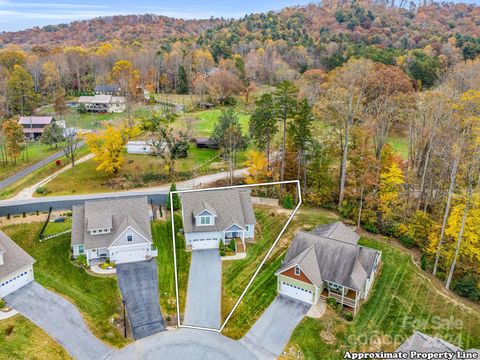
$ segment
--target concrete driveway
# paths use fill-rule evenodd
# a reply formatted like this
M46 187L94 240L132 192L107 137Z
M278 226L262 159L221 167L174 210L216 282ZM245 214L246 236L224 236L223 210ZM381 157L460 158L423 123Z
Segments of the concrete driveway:
M152 261L139 262L123 264L118 264L116 267L118 283L123 297L126 303L127 313L135 341L158 332L166 330L165 323L160 310L158 286L158 276L156 263L153 259Z
M196 250L192 252L188 283L185 316L183 324L216 329L220 329L221 315L221 261L218 248L208 250Z
M66 350L73 358L82 360L101 359L111 350L108 346L95 337L87 327L82 317L75 306L70 303L63 298L44 288L36 282L33 282L12 293L5 298L8 304L44 330L48 334L66 349Z
M181 360L185 359L192 360L256 360L256 356L249 351L239 342L226 337L216 332L182 328L180 329L159 333L135 342L114 353L110 353L107 359L124 360L138 359L147 360Z
M272 359L276 358L281 354L288 342L293 331L304 317L310 308L307 304L278 295L249 331L240 341L246 347L260 359Z

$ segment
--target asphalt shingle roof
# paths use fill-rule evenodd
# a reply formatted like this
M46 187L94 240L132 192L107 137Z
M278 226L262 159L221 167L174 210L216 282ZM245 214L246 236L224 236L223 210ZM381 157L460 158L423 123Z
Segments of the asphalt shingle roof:
M144 237L151 241L152 237L151 232L147 197L130 197L121 199L86 201L84 205L73 205L72 237L71 245L84 244L85 249L100 248L108 248L129 225ZM98 229L113 228L110 233L91 235L86 229Z
M222 231L234 224L236 224L244 229L246 224L255 224L256 222L253 207L250 196L250 190L246 189L227 189L223 190L211 190L181 193L181 199L183 212L184 232L199 232ZM206 210L217 215L215 219L215 224L208 226L196 226L194 217L204 210Z
M333 225L323 227L322 233L343 237L336 239L302 231L297 232L291 245L288 250L282 265L276 273L277 275L297 264L315 285L320 286L322 281L326 281L345 286L358 291L363 289L365 282L372 272L375 260L379 253L378 251L368 248L360 246L351 242L355 237L353 234L348 234L351 230L343 224L342 231L335 232L335 228L339 228L338 224Z
M4 251L3 252L3 263L0 267L0 279L5 277L31 264L35 263L35 260L26 252L10 238L4 233L0 229L0 252Z

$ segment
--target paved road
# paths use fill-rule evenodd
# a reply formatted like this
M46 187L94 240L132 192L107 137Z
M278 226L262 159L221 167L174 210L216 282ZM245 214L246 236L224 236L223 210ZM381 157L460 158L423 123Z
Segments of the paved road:
M162 332L140 340L127 346L119 351L110 354L106 359L125 360L137 359L148 360L181 360L185 359L192 360L255 360L256 356L246 349L240 342L230 339L215 332L198 330L187 329L186 328L166 332Z
M24 211L28 213L37 211L47 211L51 205L54 210L70 210L74 204L80 204L87 200L102 199L107 198L111 199L116 198L132 196L146 196L156 204L160 203L165 204L167 195L171 184L165 184L160 186L126 191L103 193L80 195L54 196L38 198L15 200L0 200L0 216L5 216L8 214L20 214ZM222 179L228 178L229 174L227 171L213 174L206 175L177 183L177 190L184 190L198 188ZM243 176L247 174L247 169L239 169L235 171L235 176Z
M71 356L76 359L83 360L100 359L106 356L111 349L93 335L87 327L82 317L75 306L70 303L63 298L46 289L37 283L33 282L5 297L8 304L35 323L49 334L53 338L64 347Z
M240 341L244 345L260 359L275 359L281 354L288 342L293 331L309 310L310 306L304 303L300 302L281 296L277 296L267 309L261 316L249 331Z
M55 153L36 163L28 167L9 177L1 181L0 182L0 190L1 190L21 179L21 178L30 174L36 170L47 164L56 160L64 156L63 150ZM84 142L79 143L79 147L83 146Z
M218 249L212 249L210 250L198 250L192 251L191 263L190 267L187 292L187 297L184 324L215 329L220 329L221 323L221 261Z
M123 298L126 302L126 307L128 316L132 330L134 339L138 340L158 332L166 330L165 323L160 310L158 286L158 279L156 261L148 261L123 264L118 264L116 268L118 282Z

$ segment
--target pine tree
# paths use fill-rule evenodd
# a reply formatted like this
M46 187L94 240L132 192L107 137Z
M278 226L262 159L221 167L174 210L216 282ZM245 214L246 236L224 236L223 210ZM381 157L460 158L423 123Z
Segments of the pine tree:
M181 205L180 198L178 194L177 192L176 194L177 189L175 183L172 183L170 189L170 193L168 194L167 197L166 205L165 205L167 210L171 210L170 195L171 192L176 192L172 194L173 208L174 211L180 209Z
M38 97L34 90L34 82L32 76L24 69L19 65L15 65L10 78L7 84L6 95L9 111L12 114L30 115L37 106L38 104Z

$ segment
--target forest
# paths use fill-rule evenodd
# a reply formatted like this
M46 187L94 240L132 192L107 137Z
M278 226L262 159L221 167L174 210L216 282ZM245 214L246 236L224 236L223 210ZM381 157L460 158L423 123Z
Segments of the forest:
M248 15L241 19L180 20L150 15L105 18L0 34L0 102L2 163L11 162L21 156L23 141L16 122L18 115L34 115L39 107L53 104L54 112L61 118L67 108L66 103L77 96L91 94L96 85L117 84L130 104L146 101L156 102L153 94L195 95L203 102L222 107L222 114L211 136L220 147L224 158L235 158L235 151L248 149L248 182L301 179L303 197L307 205L335 210L345 219L371 232L395 238L404 246L421 253L421 267L444 281L447 288L475 302L480 302L480 81L480 7L466 4L439 4L399 7L365 1L339 2L287 8L282 11ZM148 118L131 117L122 129L107 129L105 134L87 136L87 141L93 152L110 147L113 152L104 161L101 169L114 173L124 164L118 147L141 131L154 134L167 143L172 152L185 144L185 134L170 126L176 117L156 115ZM251 114L247 136L243 133L233 108L240 107ZM174 167L169 165L171 180L175 180Z

